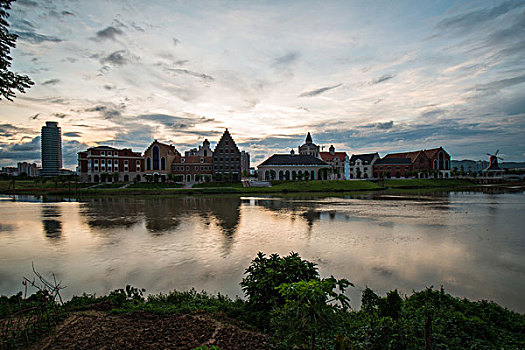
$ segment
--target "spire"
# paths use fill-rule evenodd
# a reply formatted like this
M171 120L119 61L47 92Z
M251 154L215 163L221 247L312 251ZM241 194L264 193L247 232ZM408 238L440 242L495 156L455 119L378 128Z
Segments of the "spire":
M312 142L312 138L309 131L306 138L306 143L312 143L313 141Z

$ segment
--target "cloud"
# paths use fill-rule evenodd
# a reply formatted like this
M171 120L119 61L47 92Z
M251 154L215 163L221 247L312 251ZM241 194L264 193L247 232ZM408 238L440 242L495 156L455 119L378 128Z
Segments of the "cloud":
M119 50L112 53L107 56L100 59L101 64L109 64L117 66L121 66L126 64L129 62L129 58L126 56L130 56L126 50Z
M117 106L117 105L110 104L108 105L96 105L96 106L85 109L84 111L89 112L100 112L100 115L105 119L113 119L121 116L122 115L122 111L125 109L125 105L122 104Z
M300 55L296 52L291 52L279 57L278 57L275 59L273 64L274 66L279 65L288 65L298 60L299 56Z
M372 84L377 84L382 83L391 79L394 78L394 75L388 74L384 74L386 75L382 75L382 76L372 80L371 83Z
M173 44L174 46L178 46L176 45L180 44L180 40L176 38L172 38Z
M41 84L44 85L55 85L61 82L61 80L59 79L53 79L45 81Z
M148 114L144 115L140 115L136 117L137 119L154 121L155 122L164 125L164 126L179 129L185 129L195 127L195 125L214 121L214 119L202 116L190 115L194 117L182 117L174 116L163 114Z
M499 80L484 84L479 84L471 88L476 91L488 91L491 93L495 93L502 89L512 86L524 83L525 81L525 75L520 75L522 76L518 76L510 78Z
M19 0L15 2L17 3L15 4L19 4L28 7L36 7L38 6L37 2L30 0Z
M53 36L49 36L30 31L13 31L14 34L18 35L19 39L29 42L33 44L40 44L44 42L62 42L62 39Z
M319 95L329 90L331 90L339 87L343 84L341 83L333 86L325 87L310 91L307 91L300 94L299 97L311 97Z
M57 118L62 119L66 117L67 115L68 114L60 113L53 113L52 116Z
M524 1L509 1L489 9L483 9L471 11L466 13L444 19L436 24L435 29L442 31L467 31L472 29L475 27L481 27L487 22L492 20L509 12L510 11L525 5Z
M80 132L67 132L62 134L64 135L62 136L69 137L81 137L82 135L82 133Z
M116 89L116 87L111 85L105 84L107 85L103 85L103 88L107 90L112 90Z
M34 133L31 129L19 127L12 124L0 124L0 137L4 137L9 138L18 135L22 133Z
M104 29L97 32L95 38L91 39L97 41L110 40L116 40L117 36L122 35L124 34L122 30L118 28L116 28L112 26L108 26L108 27Z
M211 76L203 73L194 72L186 69L182 69L168 68L167 70L171 72L173 72L177 74L183 74L192 76L198 78L208 81L212 81L216 80Z

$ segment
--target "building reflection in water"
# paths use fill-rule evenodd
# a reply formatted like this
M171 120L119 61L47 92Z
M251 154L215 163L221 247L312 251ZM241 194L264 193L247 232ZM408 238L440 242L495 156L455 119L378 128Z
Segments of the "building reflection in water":
M192 216L196 216L202 219L205 225L216 224L223 236L223 253L228 254L231 250L235 234L238 229L240 218L240 206L241 202L239 198L213 197L209 198L186 196L187 197L144 198L138 199L130 197L103 197L87 199L83 204L81 213L88 225L92 228L103 229L123 227L130 227L144 221L147 231L155 235L162 235L176 230L184 220Z
M41 213L42 219L43 229L45 234L48 239L53 240L59 240L62 235L62 229L61 210L59 204L46 204L48 203L42 205Z

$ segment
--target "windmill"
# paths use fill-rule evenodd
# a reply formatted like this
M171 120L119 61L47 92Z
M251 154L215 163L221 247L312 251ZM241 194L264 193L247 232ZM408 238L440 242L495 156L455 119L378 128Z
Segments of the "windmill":
M503 174L503 170L499 167L498 163L498 159L502 160L504 159L498 156L499 150L498 150L493 154L487 153L488 156L490 156L490 160L489 165L486 169L483 170L483 175L486 176L492 177L497 176L502 176Z
M499 150L498 148L494 154L487 153L488 156L490 156L489 167L486 169L501 170L498 165L498 159L503 160L504 160L503 158L498 156Z

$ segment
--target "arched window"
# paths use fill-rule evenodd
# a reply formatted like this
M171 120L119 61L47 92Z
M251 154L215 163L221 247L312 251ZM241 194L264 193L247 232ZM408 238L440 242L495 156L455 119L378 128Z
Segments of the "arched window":
M287 170L285 173L285 178L286 180L290 180L290 172Z
M439 169L443 169L445 168L444 155L444 154L441 150L438 155L439 167Z
M438 167L437 160L434 160L433 163L433 169L438 169Z
M265 173L265 180L270 180L270 172L267 170Z
M151 159L152 158L148 157L146 159L146 170L151 170Z
M152 151L153 159L153 170L159 170L159 160L160 162L159 155L159 148L158 146L154 146Z
M450 169L449 162L446 158L445 160L445 169L448 170Z
M315 179L315 171L313 170L311 171L311 175L310 179L313 180Z
M207 155L207 150L204 150L204 157L208 156Z
M161 157L161 170L166 170L166 161L165 157Z
M279 180L283 180L283 172L281 169L278 174L280 174L278 176Z

